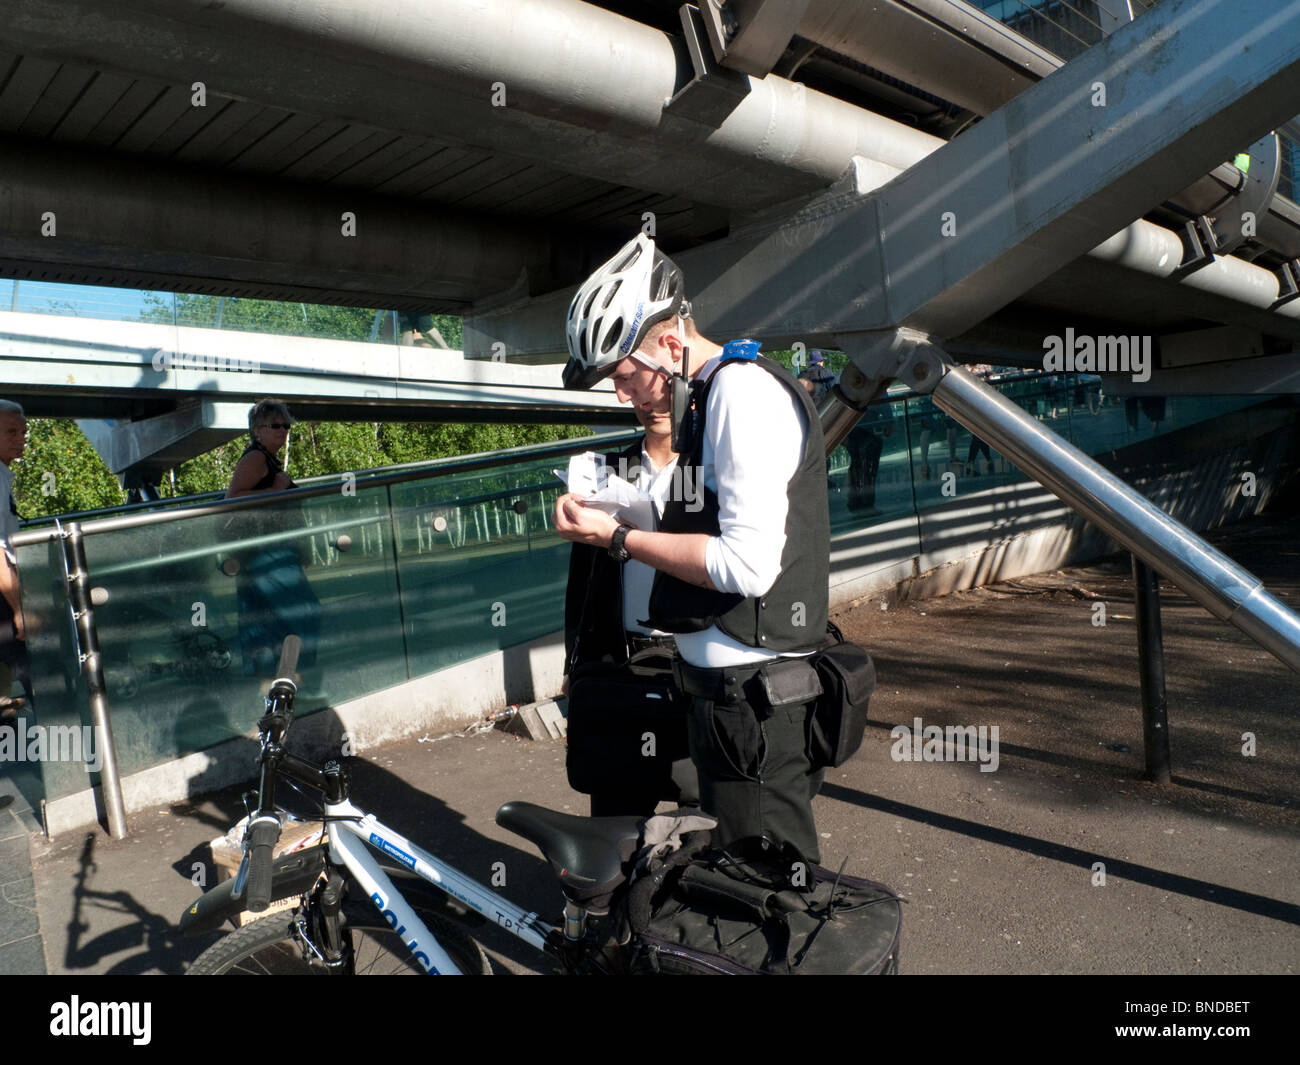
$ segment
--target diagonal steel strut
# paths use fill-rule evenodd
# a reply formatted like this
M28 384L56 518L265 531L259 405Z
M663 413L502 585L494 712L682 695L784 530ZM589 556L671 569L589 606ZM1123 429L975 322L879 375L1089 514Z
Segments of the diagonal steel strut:
M799 338L908 327L945 339L960 335L1103 242L1300 111L1300 0L1167 0L1025 91L972 128L898 174L876 174L858 165L838 187L810 202L749 219L722 240L678 257L691 283L698 318L717 334Z
M1300 0L1169 0L1014 99L979 125L846 210L830 229L812 219L802 227L811 249L860 284L848 326L836 330L838 343L853 357L854 371L843 377L838 397L822 411L829 443L848 432L858 408L894 376L931 398L941 408L1222 619L1232 623L1293 669L1300 671L1300 618L1263 589L1263 584L1087 456L951 361L935 341L966 331L1232 153L1300 110Z
M958 421L1222 620L1230 622L1287 665L1300 673L1300 617L1264 589L1262 581L1200 538L1102 466L966 370L955 366L943 350L922 334L906 329L871 335L861 334L839 338L856 363L874 367L873 376L847 370L821 410L829 451L841 441L861 414L843 399L856 400L860 406L892 376L923 393L930 393L935 405Z

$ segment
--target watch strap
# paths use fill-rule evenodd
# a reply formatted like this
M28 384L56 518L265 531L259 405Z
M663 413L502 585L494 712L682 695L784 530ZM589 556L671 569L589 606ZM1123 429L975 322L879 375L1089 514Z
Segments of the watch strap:
M620 524L613 533L607 553L615 560L621 563L630 560L630 554L625 545L626 537L633 527L626 524Z

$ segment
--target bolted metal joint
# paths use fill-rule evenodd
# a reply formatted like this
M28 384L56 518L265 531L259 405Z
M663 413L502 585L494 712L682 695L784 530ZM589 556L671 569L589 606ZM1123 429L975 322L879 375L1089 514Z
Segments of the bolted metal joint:
M847 401L864 406L895 378L919 393L930 393L953 364L947 355L926 333L905 326L897 329L837 335L836 341L850 357L855 374L847 371L841 375L841 388Z
M819 414L828 454L846 439L873 399L882 394L895 377L919 393L931 392L952 365L945 353L925 333L905 327L888 330L838 335L835 342L850 356L851 361L819 405Z

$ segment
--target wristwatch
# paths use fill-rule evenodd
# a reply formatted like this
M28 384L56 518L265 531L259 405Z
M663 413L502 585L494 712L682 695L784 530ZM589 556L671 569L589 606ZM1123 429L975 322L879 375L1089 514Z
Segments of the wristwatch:
M607 550L611 558L620 563L626 563L630 558L630 554L625 545L625 539L629 532L633 530L633 526L626 524L620 524L613 533L610 544Z

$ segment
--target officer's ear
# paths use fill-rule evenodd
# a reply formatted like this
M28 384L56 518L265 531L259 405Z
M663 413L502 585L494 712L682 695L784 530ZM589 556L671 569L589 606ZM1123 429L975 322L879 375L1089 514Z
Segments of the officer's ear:
M677 365L681 362L684 349L684 345L677 332L670 329L662 332L659 338L660 343L666 347L673 364L672 368L673 372L679 372L681 368Z

